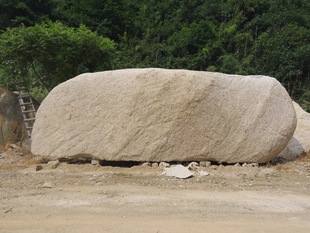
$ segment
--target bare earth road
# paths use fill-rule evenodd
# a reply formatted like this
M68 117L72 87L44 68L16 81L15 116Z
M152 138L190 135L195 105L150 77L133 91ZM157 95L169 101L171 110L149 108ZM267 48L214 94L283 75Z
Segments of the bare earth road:
M72 164L62 163L55 169L22 150L15 149L0 155L0 233L23 232L48 232L75 233L79 232L144 233L164 233L227 232L306 233L310 233L310 156L290 163L272 166L249 167L231 166L212 166L203 169L211 175L198 178L194 177L184 180L163 176L163 168L141 167L143 166L125 167L99 166L88 164ZM37 163L42 163L42 170L36 171Z

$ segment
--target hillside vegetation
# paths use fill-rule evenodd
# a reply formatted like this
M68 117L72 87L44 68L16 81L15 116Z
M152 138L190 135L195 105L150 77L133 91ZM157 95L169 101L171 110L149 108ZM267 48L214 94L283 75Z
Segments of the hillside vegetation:
M49 90L59 83L71 78L80 73L112 69L139 67L154 67L199 70L239 74L260 74L275 77L283 84L293 99L309 112L310 108L310 0L304 0L150 0L146 1L136 0L47 0L43 1L25 0L0 0L0 82L9 88L13 80L26 79L33 94L42 100Z

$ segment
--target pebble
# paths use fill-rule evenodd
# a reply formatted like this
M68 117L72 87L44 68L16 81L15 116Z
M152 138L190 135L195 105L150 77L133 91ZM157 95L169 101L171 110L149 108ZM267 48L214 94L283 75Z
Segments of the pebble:
M9 146L13 149L17 149L21 147L16 145L17 144L12 144Z
M54 160L56 161L49 161L47 164L47 166L51 169L56 169L60 163L59 160Z
M100 165L100 161L95 159L92 159L91 162L92 165Z
M159 165L159 167L170 167L170 164L166 162L160 162Z
M159 164L155 162L156 163L152 163L151 166L154 167L158 167L159 165Z
M149 162L145 162L140 165L143 167L151 166L151 163Z
M36 165L35 168L36 171L39 171L43 169L42 165Z
M200 170L198 173L200 178L201 177L202 177L210 175L208 172Z
M258 163L253 163L247 164L249 163L245 163L241 166L244 167L258 167L259 166Z
M197 170L198 168L198 163L196 162L192 162L188 165L188 169L191 170Z
M207 167L211 166L211 162L209 161L202 161L199 163L200 167Z

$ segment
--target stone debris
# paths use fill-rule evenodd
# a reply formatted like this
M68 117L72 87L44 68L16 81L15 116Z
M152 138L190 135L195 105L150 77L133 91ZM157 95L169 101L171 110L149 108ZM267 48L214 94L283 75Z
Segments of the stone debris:
M100 160L92 159L91 162L92 165L100 165Z
M199 164L196 162L192 162L188 165L188 169L192 171L197 171L199 167Z
M149 162L145 162L141 164L142 167L146 167L151 166L151 163Z
M166 162L160 162L159 165L159 167L170 167L170 164Z
M198 171L198 176L200 177L209 176L210 174L208 172L201 170Z
M181 179L186 179L192 177L199 177L199 178L210 175L208 172L200 169L197 162L192 162L186 167L180 164L169 167L164 168L163 176L164 175L170 177L175 177Z
M59 160L54 160L56 161L50 161L47 163L47 167L51 169L56 169L59 165L60 164Z
M243 162L242 167L257 167L260 165L257 163L244 163ZM236 166L238 166L237 164Z
M163 174L166 176L171 177L175 177L181 179L185 179L189 178L193 176L193 173L188 169L189 168L184 166L180 164L168 168L164 168L164 170Z
M153 167L159 167L159 164L156 162L155 162L150 165Z
M17 149L21 148L21 147L15 144L10 144L10 147L13 149Z
M43 166L41 165L36 165L35 167L35 171L39 171L43 169Z
M211 162L209 161L200 161L199 163L200 167L207 167L211 166Z

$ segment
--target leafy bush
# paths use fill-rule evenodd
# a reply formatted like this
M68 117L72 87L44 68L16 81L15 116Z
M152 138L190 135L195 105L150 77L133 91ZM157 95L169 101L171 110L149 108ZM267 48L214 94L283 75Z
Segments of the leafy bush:
M113 42L106 38L99 36L82 25L78 28L73 28L66 26L59 22L50 22L28 27L23 26L16 28L10 28L0 35L0 62L2 71L2 80L7 79L11 81L19 81L22 79L27 80L31 87L36 87L41 86L49 90L58 84L67 80L83 72L93 72L99 70L113 69L115 50L115 46Z

